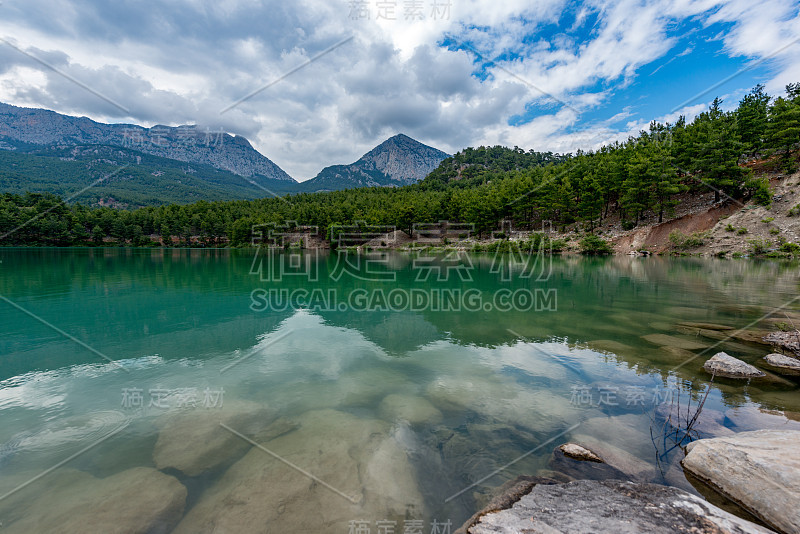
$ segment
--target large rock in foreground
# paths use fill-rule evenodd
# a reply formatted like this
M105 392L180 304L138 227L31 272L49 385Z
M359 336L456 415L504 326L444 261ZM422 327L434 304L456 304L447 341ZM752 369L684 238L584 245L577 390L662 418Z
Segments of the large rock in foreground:
M760 430L751 432L743 432L731 437L724 437L695 441L688 446L689 453L683 461L684 469L726 497L734 501L766 523L783 532L800 532L800 432L784 430Z
M507 533L512 534L521 532L549 534L558 532L581 533L597 532L667 534L678 532L704 532L726 534L769 533L769 530L727 513L706 501L676 488L658 485L616 481L588 481L584 480L561 484L538 484L509 508L499 511L489 511L465 527L467 533L474 534Z
M704 363L704 369L708 372L716 376L731 378L759 378L767 375L755 367L729 355L723 352L719 352Z

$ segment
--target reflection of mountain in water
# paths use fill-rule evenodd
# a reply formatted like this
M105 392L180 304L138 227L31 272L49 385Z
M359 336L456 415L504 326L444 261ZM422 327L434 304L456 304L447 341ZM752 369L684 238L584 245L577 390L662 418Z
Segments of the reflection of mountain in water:
M316 283L301 275L286 275L279 282L254 275L254 250L29 249L0 251L4 275L0 280L1 293L84 340L115 358L128 358L155 353L166 359L184 357L201 359L209 355L249 349L263 334L273 331L293 310L254 312L250 308L253 289L335 289L341 303L352 290L477 290L489 301L498 290L556 290L557 311L313 311L329 325L357 330L391 356L399 356L445 338L459 344L492 347L518 341L539 342L556 339L575 344L610 341L595 346L633 366L654 362L663 366L671 361L661 348L641 338L658 332L683 339L698 338L679 331L675 323L694 320L742 327L760 316L759 304L782 303L796 295L796 268L789 264L677 258L585 258L570 256L553 259L551 275L544 281L521 277L518 270L509 282L494 268L492 255L472 256L468 280L454 274L441 281L434 275L421 282L413 265L414 257L407 254L379 254L370 256L370 268L393 273L395 280L387 282L344 274L334 281L331 277L341 259L336 253L305 252L318 276ZM12 309L0 310L9 325L20 320L20 329L6 338L7 372L19 373L42 365L50 367L71 358L70 363L91 363L96 356L65 340L59 353L31 349L29 333L36 332L44 341L53 333L41 324L29 323ZM753 346L737 341L723 347L732 354L753 359Z

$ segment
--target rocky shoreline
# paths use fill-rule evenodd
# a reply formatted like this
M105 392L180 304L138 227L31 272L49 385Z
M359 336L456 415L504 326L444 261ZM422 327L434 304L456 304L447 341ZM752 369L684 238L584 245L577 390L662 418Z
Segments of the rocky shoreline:
M706 484L699 489L713 488L720 497L738 505L761 524L737 516L698 496L677 487L634 481L629 474L606 462L598 452L577 443L562 444L554 450L554 466L560 472L587 476L581 480L563 481L545 477L520 477L500 488L496 497L457 530L457 534L591 532L655 533L692 532L710 532L724 534L764 533L777 532L786 534L800 532L800 458L797 453L800 430L761 430L740 433L727 437L704 439L692 443L687 447L688 453L682 464L689 480Z

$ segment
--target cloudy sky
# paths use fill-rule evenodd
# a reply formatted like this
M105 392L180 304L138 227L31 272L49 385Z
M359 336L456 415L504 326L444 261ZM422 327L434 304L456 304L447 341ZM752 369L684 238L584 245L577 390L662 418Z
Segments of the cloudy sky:
M175 125L192 123L247 136L256 148L298 180L310 179L326 165L351 162L385 138L400 132L451 153L467 146L494 144L563 152L581 148L589 149L636 132L652 119L673 120L682 113L691 117L719 95L730 108L756 83L765 83L770 94L782 94L784 84L800 80L800 4L795 0L698 0L567 2L555 0L294 0L290 1L200 0L2 0L0 14L0 101L89 117L99 121Z

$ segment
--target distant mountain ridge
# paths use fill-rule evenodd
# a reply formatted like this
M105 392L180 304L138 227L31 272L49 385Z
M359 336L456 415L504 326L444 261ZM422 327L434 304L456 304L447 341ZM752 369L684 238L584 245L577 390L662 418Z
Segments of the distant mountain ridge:
M337 190L373 186L400 186L416 183L437 167L449 154L419 142L401 133L388 139L367 153L354 163L347 165L335 165L324 168L316 177L300 184L305 191Z
M246 138L190 125L172 127L159 125L149 128L128 124L103 124L85 117L75 117L44 109L26 108L0 103L0 193L50 193L79 202L94 204L107 202L110 197L118 206L136 206L211 200L258 198L304 192L330 191L363 187L396 187L415 183L423 179L450 155L399 133L384 141L351 164L327 166L313 179L300 184L274 163L254 149ZM77 193L93 183L85 192Z
M207 165L249 178L260 176L273 180L296 181L277 165L252 147L246 138L217 131L206 130L193 125L173 127L159 125L148 128L127 124L109 124L99 123L85 117L74 117L43 109L26 108L0 103L0 147L7 150L17 148L18 143L43 146L102 145L124 147L147 154L180 161Z

